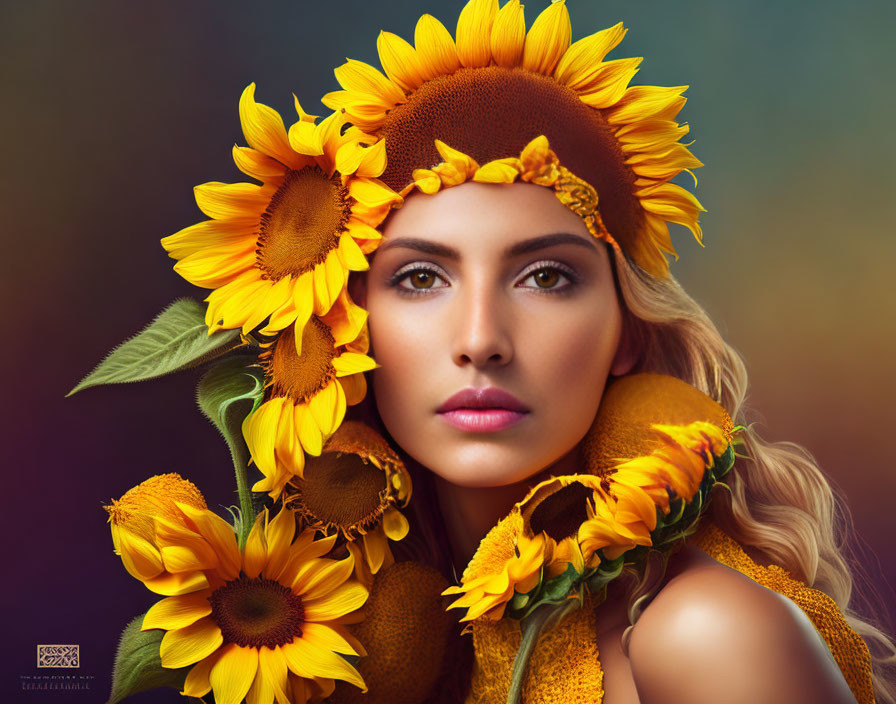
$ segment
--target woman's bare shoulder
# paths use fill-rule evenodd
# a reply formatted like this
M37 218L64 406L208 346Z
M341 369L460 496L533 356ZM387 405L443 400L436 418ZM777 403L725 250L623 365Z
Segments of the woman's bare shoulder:
M829 650L806 615L793 602L693 548L686 548L673 574L632 628L628 655L641 704L662 704L685 701L695 704L724 701L734 704L742 702L838 704L856 702Z

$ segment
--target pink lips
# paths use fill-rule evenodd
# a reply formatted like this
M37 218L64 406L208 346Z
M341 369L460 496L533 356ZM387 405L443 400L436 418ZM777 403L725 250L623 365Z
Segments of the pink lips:
M508 428L522 420L531 411L509 393L493 387L482 388L468 387L453 395L440 406L436 410L449 424L458 429L470 432L494 432Z

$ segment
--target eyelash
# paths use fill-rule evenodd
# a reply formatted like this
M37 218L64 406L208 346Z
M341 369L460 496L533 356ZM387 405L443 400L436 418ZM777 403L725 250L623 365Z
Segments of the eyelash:
M534 263L522 274L522 282L540 271L545 270L555 270L567 279L567 283L562 285L549 288L535 286L527 287L535 290L541 294L556 295L565 295L571 293L573 288L579 283L579 278L573 270L558 262L545 260ZM414 264L403 267L393 274L388 281L389 286L396 289L400 294L413 297L426 294L434 288L417 289L410 287L405 287L400 284L411 274L422 271L428 272L444 280L446 278L440 269L432 265L423 265L419 263Z

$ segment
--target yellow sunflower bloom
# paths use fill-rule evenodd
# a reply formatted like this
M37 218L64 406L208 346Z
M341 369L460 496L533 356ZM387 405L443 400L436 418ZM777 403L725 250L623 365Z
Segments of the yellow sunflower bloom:
M366 690L362 677L342 655L364 655L364 649L345 627L368 598L368 589L352 579L353 558L338 561L323 557L333 546L333 539L314 540L314 533L308 530L295 537L295 513L285 508L270 520L266 510L259 516L241 552L231 525L209 510L173 500L167 503L167 518L155 512L149 542L160 557L165 572L180 577L191 586L154 604L143 618L142 630L159 629L166 631L160 645L161 666L168 668L190 668L181 694L199 698L214 690L215 701L221 704L266 704L273 701L303 704L313 695L332 691L336 678ZM156 593L169 594L152 580L141 580Z
M500 521L483 539L476 553L464 573L461 586L451 586L444 591L444 595L463 594L447 608L467 608L467 613L460 621L471 621L481 617L487 620L500 620L514 593L524 594L535 588L541 579L544 566L550 561L549 544L544 532L531 537L526 535L524 528L524 519L516 507L508 516Z
M305 463L305 454L320 456L325 442L342 423L347 406L360 402L367 391L363 373L376 367L374 360L366 355L369 345L366 327L366 311L354 305L344 289L329 312L321 317L314 315L309 318L297 347L292 334L282 334L258 358L265 370L266 384L272 390L269 399L247 417L243 424L243 433L253 460L265 477L253 486L253 491L267 491L276 499L292 476L302 476Z
M369 268L365 253L375 250L381 235L375 229L400 198L377 179L385 167L385 145L368 138L366 147L353 133L341 134L345 116L335 112L318 124L296 104L300 119L287 130L278 112L254 101L255 84L249 85L243 93L239 105L240 119L248 147L234 146L233 157L239 169L262 184L214 182L195 187L198 207L210 218L161 240L163 246L176 261L175 270L193 284L214 290L208 297L206 320L210 334L222 328L240 328L245 335L264 323L261 334L270 335L293 326L298 344L310 315L322 315L331 309L351 272Z
M386 141L387 167L381 179L398 192L417 179L412 171L439 163L433 140L438 139L484 163L518 155L523 146L538 135L545 135L564 160L565 166L601 194L601 212L607 228L628 256L653 275L664 276L669 272L664 252L677 256L669 238L668 222L685 225L702 245L702 232L697 218L704 209L692 193L669 181L683 171L691 173L702 164L681 141L690 129L674 120L685 102L685 87L629 86L641 63L641 58L605 59L627 34L621 23L572 43L569 15L564 0L552 2L526 31L523 7L518 0L508 0L500 10L498 0L469 0L459 16L455 39L436 18L424 14L417 23L413 46L393 33L381 32L376 45L384 72L354 59L334 70L342 89L323 96L324 105L343 112L361 131Z
M286 505L295 510L304 525L327 534L336 532L349 542L348 548L355 556L359 579L369 585L373 574L394 561L387 540L400 541L407 535L410 526L398 507L407 505L412 492L410 475L397 455L377 432L361 422L349 421L344 423L326 443L319 457L307 458L302 477L293 477L286 486Z

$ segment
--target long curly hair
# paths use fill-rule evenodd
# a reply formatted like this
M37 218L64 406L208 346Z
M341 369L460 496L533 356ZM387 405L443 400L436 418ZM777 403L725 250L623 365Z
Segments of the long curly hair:
M639 354L631 373L654 372L678 377L722 404L736 424L745 426L737 461L725 481L731 491L713 491L707 510L717 525L734 538L759 562L782 566L796 578L832 597L852 629L864 638L871 651L875 697L880 704L896 704L896 644L872 618L863 615L881 601L854 550L856 538L845 499L834 490L807 449L791 442L767 442L756 431L746 400L748 387L746 365L738 352L725 341L703 308L670 276L660 279L650 275L608 246L617 292L623 309L625 334ZM448 557L451 551L431 473L403 452L389 435L369 398L355 411L387 437L411 471L414 489L408 515L413 526L408 538L392 546L397 559L413 559L433 565L450 579L458 580ZM665 564L649 563L644 569L625 572L631 624L663 583ZM857 581L864 589L854 589Z

